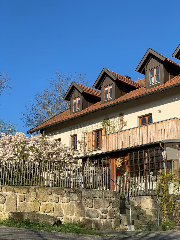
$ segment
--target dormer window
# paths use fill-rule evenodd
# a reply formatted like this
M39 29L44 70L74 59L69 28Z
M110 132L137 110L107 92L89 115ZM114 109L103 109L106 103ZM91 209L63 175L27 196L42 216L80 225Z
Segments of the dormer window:
M74 98L73 101L73 112L79 111L80 109L80 97L76 97L78 98Z
M157 68L156 68L149 70L149 73L150 85L152 85L160 83L159 68L158 66Z
M112 99L112 85L109 85L105 87L105 101L107 101L111 99Z

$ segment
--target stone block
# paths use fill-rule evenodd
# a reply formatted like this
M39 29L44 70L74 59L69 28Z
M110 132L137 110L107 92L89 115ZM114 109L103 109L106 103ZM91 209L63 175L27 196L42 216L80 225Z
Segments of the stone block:
M145 196L147 197L142 197L141 200L141 207L143 210L155 208L156 207L154 203L152 198L149 196Z
M101 209L101 213L103 214L107 214L108 213L108 209Z
M73 216L74 214L74 203L65 203L61 205L63 210L63 215L66 216Z
M92 228L92 220L88 218L82 218L81 221L82 222L85 224L86 228Z
M114 199L115 198L119 198L119 194L120 193L116 192L106 190L104 191L103 192L103 197L106 198Z
M110 204L109 201L110 200L105 200L105 198L102 202L102 199L100 199L96 198L98 199L93 199L93 205L95 209L106 208L108 208Z
M5 196L1 194L0 195L0 204L4 204L6 200Z
M65 195L65 189L63 188L56 187L58 188L54 187L52 189L52 194L61 195Z
M120 226L120 220L118 219L113 219L112 222L112 228L114 229L118 229Z
M54 216L59 217L63 217L64 216L63 211L61 206L62 205L58 203L57 205L55 202L54 207Z
M120 200L118 199L112 199L112 206L113 208L117 208L120 207Z
M99 229L97 230L102 230L103 229L103 225L100 220L93 220L92 223L92 228Z
M3 204L0 204L0 212L3 212L4 206Z
M18 193L17 198L19 202L24 202L25 200L25 194L19 194Z
M26 196L26 201L29 202L34 202L36 199L36 193L34 192L30 192L32 193L28 193Z
M12 186L3 186L2 188L2 192L5 192L3 193L8 192L14 192L14 187Z
M17 193L24 194L28 193L29 189L28 187L14 187L14 192Z
M52 195L50 195L49 198L49 202L58 203L59 201L59 196L54 194Z
M60 202L63 203L69 203L70 201L70 197L62 197L61 199L60 197Z
M78 217L85 217L85 209L84 205L80 202L76 202L75 205L75 216Z
M86 217L91 218L98 218L99 217L99 213L98 210L94 209L86 209Z
M21 204L21 202L18 204L17 211L24 212L39 212L40 207L40 203L38 202L22 202ZM16 211L12 211L10 212L14 212Z
M83 202L86 207L91 208L93 207L93 199L85 199L87 198L83 199Z
M76 201L77 199L77 194L75 193L71 193L70 196L70 201Z
M51 188L49 187L40 187L38 190L38 194L41 195L51 195L52 193Z
M100 219L107 219L107 214L100 214Z
M103 220L103 228L104 230L108 229L112 229L113 225L112 227L112 220Z
M40 207L40 212L43 213L53 213L54 209L54 207L52 203L42 203Z
M60 225L61 223L61 221L55 217L54 216L50 216L45 214L41 214L33 212L14 212L10 214L10 217L16 221L20 221L29 220L30 222L34 222L41 223L49 225Z
M102 200L103 195L103 191L101 190L97 190L87 189L83 189L82 192L82 198L91 198L89 199L94 198L101 198Z
M6 197L6 202L4 204L4 210L6 213L13 212L17 211L17 196L13 193L8 193Z
M114 209L110 209L108 212L107 217L109 219L114 219L115 217L115 213Z
M49 200L49 195L38 195L37 198L38 201L43 202L48 202Z

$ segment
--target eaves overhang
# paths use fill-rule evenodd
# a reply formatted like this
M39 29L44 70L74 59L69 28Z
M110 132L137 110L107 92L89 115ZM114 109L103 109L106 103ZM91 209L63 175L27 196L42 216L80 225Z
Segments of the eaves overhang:
M180 60L180 43L172 55L174 57Z
M115 80L118 78L106 68L104 67L98 77L93 85L93 88L95 88L99 90L101 90L101 85L102 79L104 75L105 74L106 74L114 80Z
M178 83L158 89L154 91L147 92L143 94L133 97L117 102L107 105L103 106L93 110L91 110L87 112L74 116L67 119L62 120L39 128L37 128L34 130L33 130L34 128L29 130L27 133L32 133L36 131L43 130L49 127L62 123L73 120L77 118L82 117L91 113L94 113L100 110L103 110L113 106L115 106L121 103L126 103L133 100L139 99L143 97L152 95L159 92L163 92L165 90L180 86L180 82L178 82Z
M118 149L110 151L103 152L99 153L91 154L83 156L79 156L75 158L80 159L84 159L88 158L101 157L101 156L104 157L104 156L119 152L123 152L135 149L138 149L144 147L150 146L157 145L164 142L160 141L156 141L158 142L155 142L144 144L134 146L125 148Z
M71 94L74 88L76 88L81 94L83 91L83 89L74 81L73 81L67 91L64 97L64 101L65 100L69 101L70 99Z
M150 58L154 56L162 61L165 61L166 57L165 57L154 50L150 48L149 48L144 55L142 59L138 65L136 69L136 71L140 73L145 74L145 66L147 62L149 59Z

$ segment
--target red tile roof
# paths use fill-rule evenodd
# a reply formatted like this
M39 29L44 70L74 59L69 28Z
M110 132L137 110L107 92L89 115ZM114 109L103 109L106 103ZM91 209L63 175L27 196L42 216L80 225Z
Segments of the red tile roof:
M111 73L117 77L117 79L123 82L128 84L129 85L133 86L137 88L141 87L137 82L133 81L129 78L124 76L122 76L108 69L108 71L112 72Z
M135 98L143 97L143 96L152 94L157 92L158 91L165 90L169 88L170 87L175 87L176 85L180 85L180 75L178 75L164 84L160 85L157 86L150 89L147 89L143 87L136 89L124 95L117 99L113 100L113 101L102 104L101 101L96 103L85 109L79 112L72 114L70 114L70 109L67 110L59 114L43 123L29 130L28 133L31 133L36 131L58 123L72 119L76 117L96 111L102 109L100 108L105 108L116 104L122 102L131 100Z
M77 83L83 90L85 93L99 97L101 97L101 92L95 89L85 86L81 84Z
M146 84L145 79L144 77L143 79L139 79L134 82L139 83L137 84L141 85L141 87L145 87Z

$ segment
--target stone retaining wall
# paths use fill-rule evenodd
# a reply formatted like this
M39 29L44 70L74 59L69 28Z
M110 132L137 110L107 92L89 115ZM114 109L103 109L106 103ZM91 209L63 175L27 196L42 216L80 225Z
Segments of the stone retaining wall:
M84 222L88 227L94 227L100 229L114 229L120 227L120 204L119 193L110 191L92 190L85 189L81 190L75 189L70 189L38 187L22 187L4 186L0 186L0 219L4 219L9 217L11 212L34 212L47 215L54 216L64 222L67 221L74 221L72 222L80 221Z

